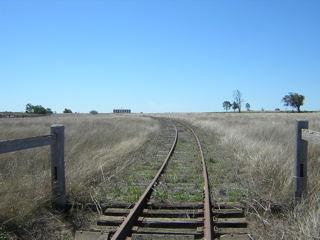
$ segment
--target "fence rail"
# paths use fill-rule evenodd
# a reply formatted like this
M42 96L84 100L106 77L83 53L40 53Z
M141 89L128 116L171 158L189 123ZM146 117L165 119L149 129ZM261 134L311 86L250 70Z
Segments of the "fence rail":
M318 132L307 129L302 129L302 139L312 143L320 145L320 133Z
M316 144L320 144L320 133L312 130L308 130L308 120L297 120L296 125L296 149L295 164L296 162L295 171L295 191L294 198L296 203L300 202L303 197L307 195L307 169L308 147L308 141Z
M51 125L51 134L47 135L21 139L9 140L0 142L0 154L5 153L28 149L31 148L44 146L49 145L51 146L51 167L52 189L52 200L53 204L60 206L66 206L66 192L65 181L64 158L64 126L60 125Z
M46 136L42 136L27 138L11 140L0 142L0 153L6 153L11 152L28 149L31 148L54 144L56 141L56 135L44 135Z

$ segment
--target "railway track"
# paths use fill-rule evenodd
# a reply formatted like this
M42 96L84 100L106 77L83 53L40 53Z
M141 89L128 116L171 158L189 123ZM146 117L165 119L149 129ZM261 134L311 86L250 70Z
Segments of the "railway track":
M133 204L125 202L118 202L108 206L102 206L103 213L97 220L96 225L87 230L79 231L76 232L75 240L98 239L142 239L213 239L250 239L247 234L247 223L243 216L243 211L239 203L212 203L210 195L207 169L199 139L193 129L184 123L176 122L167 122L171 132L171 147L164 161L159 170L137 202Z

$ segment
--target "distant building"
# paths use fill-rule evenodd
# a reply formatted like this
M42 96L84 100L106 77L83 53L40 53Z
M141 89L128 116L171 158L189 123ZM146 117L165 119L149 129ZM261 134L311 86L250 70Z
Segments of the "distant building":
M113 113L131 113L131 109L115 109L114 108Z

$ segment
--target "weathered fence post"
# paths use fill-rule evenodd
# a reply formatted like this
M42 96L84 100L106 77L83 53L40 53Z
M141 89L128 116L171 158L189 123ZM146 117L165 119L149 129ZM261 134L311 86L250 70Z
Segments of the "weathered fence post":
M65 206L66 204L66 189L65 180L64 157L64 126L60 125L52 125L51 128L51 134L57 135L56 136L56 140L55 144L51 144L51 165L52 187L52 198L53 204L60 206Z
M295 187L294 202L297 203L307 194L307 157L308 141L303 140L302 137L302 129L308 129L308 121L306 120L297 120L296 125L296 153L295 160L296 164L295 169Z

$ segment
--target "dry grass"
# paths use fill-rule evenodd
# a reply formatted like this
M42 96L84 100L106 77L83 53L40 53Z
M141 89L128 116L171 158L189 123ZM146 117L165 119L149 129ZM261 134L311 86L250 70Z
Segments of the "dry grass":
M320 180L320 146L309 143L308 158L308 198L302 203L293 208L291 204L293 200L294 186L295 123L297 119L309 119L309 128L316 131L320 131L320 113L296 114L284 114L244 113L208 114L182 114L166 115L170 117L183 119L219 137L221 146L232 154L234 159L234 170L237 174L239 191L245 196L239 197L248 207L248 216L251 221L251 228L257 239L320 239L320 194L319 190Z
M248 217L252 232L256 239L320 239L319 231L320 213L319 205L320 201L320 147L309 143L308 181L309 195L302 203L292 208L294 173L295 119L309 119L309 129L320 131L320 113L297 114L275 113L271 114L257 113L223 113L219 114L201 113L198 114L154 114L154 116L177 118L187 121L205 131L214 138L218 137L220 148L227 150L232 166L232 189L225 189L237 199L244 202L248 208ZM0 119L1 140L49 134L51 124L63 124L66 128L66 168L68 200L72 202L83 202L92 201L92 197L96 197L96 186L103 182L107 182L117 174L126 173L128 166L134 164L138 158L130 158L130 154L140 149L149 140L154 138L159 132L159 123L151 118L146 118L139 115L73 115L54 115L50 117L30 119ZM10 224L21 225L20 229L25 228L25 232L31 230L27 227L46 218L58 222L63 222L59 215L52 215L46 210L50 204L50 165L49 146L0 155L0 239L2 227L5 231ZM37 209L46 213L37 213ZM217 186L222 182L211 185Z
M65 128L65 162L68 202L91 202L94 186L111 177L122 169L126 167L126 157L132 152L137 150L147 141L150 136L159 130L158 121L149 118L132 115L81 115L71 114L73 115L53 115L49 117L17 119L0 119L1 140L20 138L50 134L50 125L55 124L63 124ZM42 217L34 213L50 206L51 189L50 176L50 146L37 148L10 153L0 155L0 237L2 229L7 229L12 225L16 226L28 224Z

